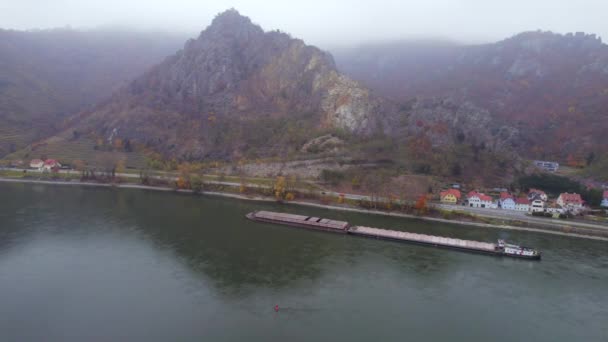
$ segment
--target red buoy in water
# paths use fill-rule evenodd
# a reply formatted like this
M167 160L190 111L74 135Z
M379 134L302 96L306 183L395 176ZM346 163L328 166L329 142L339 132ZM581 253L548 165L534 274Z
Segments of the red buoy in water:
M274 308L275 312L278 312L279 310L279 306L277 305L276 304Z

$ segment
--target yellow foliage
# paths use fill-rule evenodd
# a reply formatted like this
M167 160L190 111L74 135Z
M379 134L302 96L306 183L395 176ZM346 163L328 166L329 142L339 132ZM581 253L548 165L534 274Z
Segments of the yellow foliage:
M286 194L285 199L287 201L293 201L295 199L295 195L292 193L290 192Z
M184 178L180 177L179 177L176 183L178 188L181 189L185 189L189 188L189 184L188 183Z

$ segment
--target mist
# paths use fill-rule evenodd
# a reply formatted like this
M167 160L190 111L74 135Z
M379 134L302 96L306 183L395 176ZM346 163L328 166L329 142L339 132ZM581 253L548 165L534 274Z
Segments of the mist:
M470 43L497 41L524 31L541 29L562 33L582 31L597 34L604 37L608 36L608 27L605 23L605 15L608 11L608 2L600 0L561 1L547 0L515 0L511 1L481 0L428 0L424 1L384 0L343 0L329 1L313 0L292 2L281 0L248 1L196 0L167 1L157 0L116 0L94 1L70 0L22 0L18 1L0 0L0 21L2 28L23 30L65 27L88 29L115 27L151 31L167 31L195 36L208 25L216 14L230 8L235 8L267 30L279 29L313 44L325 47L343 46L378 41L431 38Z

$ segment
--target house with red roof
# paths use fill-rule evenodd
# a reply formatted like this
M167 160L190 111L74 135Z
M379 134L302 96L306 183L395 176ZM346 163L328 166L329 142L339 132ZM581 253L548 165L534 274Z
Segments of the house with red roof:
M461 198L461 193L459 190L455 189L449 189L440 193L440 199L442 203L452 204L456 204Z
M43 172L44 171L48 171L57 169L61 167L61 164L57 161L53 159L47 159L44 163L42 167Z
M526 212L530 210L530 201L525 197L519 197L515 202L515 210L520 211L526 211Z
M561 194L560 194L556 202L559 205L563 208L579 209L583 208L584 202L581 197L580 194L575 193L569 194L571 193L563 193Z
M473 191L468 194L468 198L467 198L469 206L469 207L478 208L497 208L497 204L493 202L493 201L492 197L475 191Z
M608 190L605 190L603 193L603 199L601 203L602 208L603 207L607 207L608 209Z

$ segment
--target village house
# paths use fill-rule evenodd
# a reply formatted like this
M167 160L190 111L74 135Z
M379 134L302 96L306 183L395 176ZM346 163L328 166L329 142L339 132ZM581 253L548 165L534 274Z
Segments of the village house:
M608 207L608 190L605 190L603 194L603 199L601 203L601 206L604 207Z
M575 193L569 194L571 193L561 193L557 199L556 203L562 207L562 208L579 209L583 208L583 206L584 202L581 197L580 194Z
M539 198L537 198L533 200L530 205L530 210L533 212L544 212L545 210L545 201L544 201Z
M475 192L477 191L473 191L468 194L468 203L470 207L477 208L497 208L497 205L492 201L492 197L485 195L486 194Z
M47 159L44 163L42 167L42 170L45 171L49 171L60 168L61 166L61 164L57 161L53 159Z
M545 202L548 200L548 196L547 195L544 191L537 189L531 188L528 193L528 199L529 201L533 201L537 199L539 199L544 202Z
M440 199L442 203L451 204L456 204L461 198L461 194L459 190L455 189L449 189L440 193Z
M30 168L37 169L41 169L44 165L44 161L40 159L32 159L30 163Z
M502 209L509 210L515 210L515 201L511 195L509 193L505 192L501 192L500 197L500 206Z
M517 199L515 205L515 210L520 211L526 211L526 212L530 210L530 201L525 197L521 197Z

